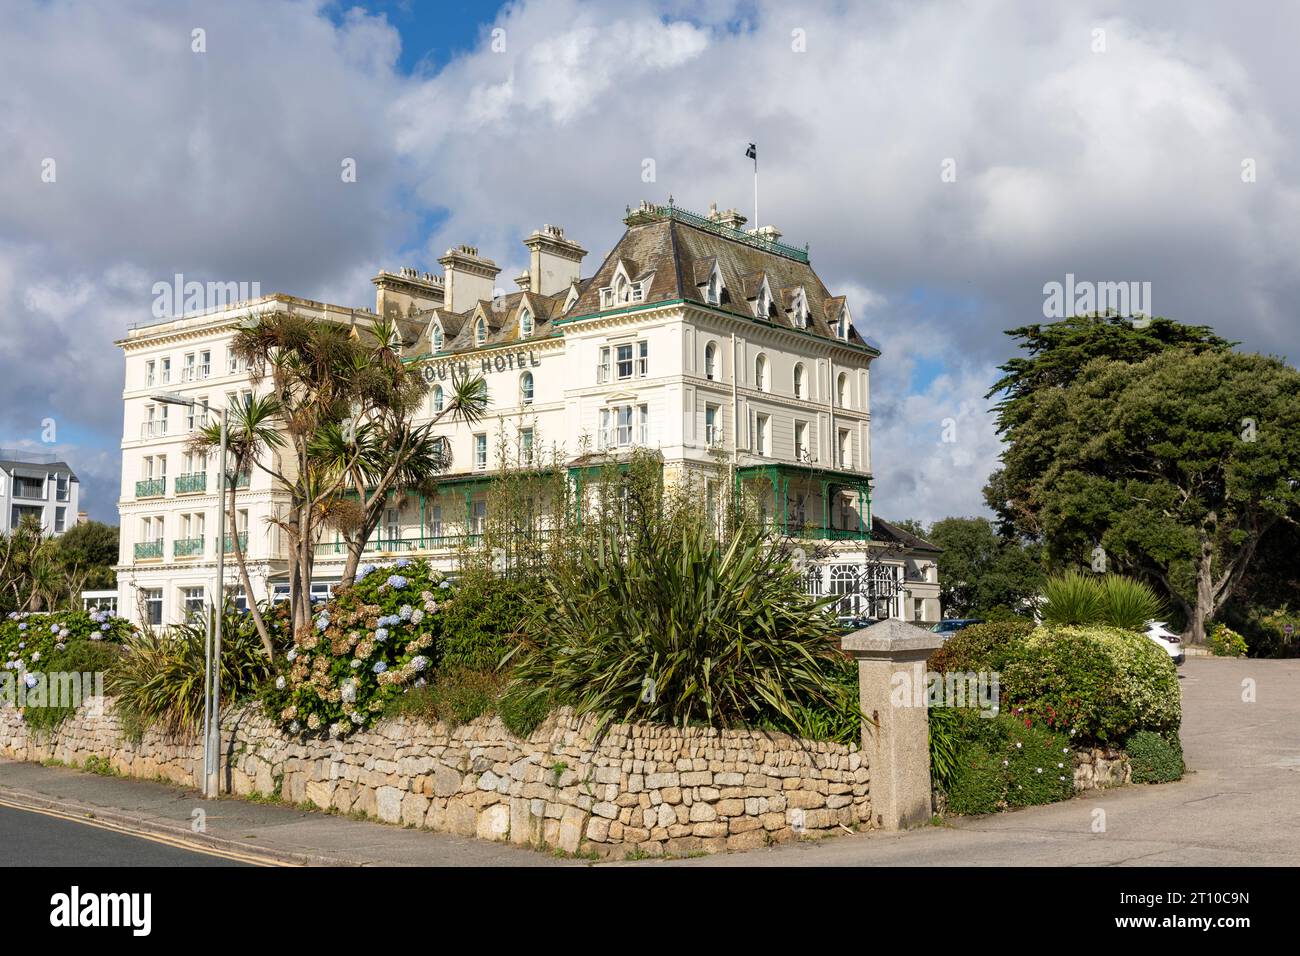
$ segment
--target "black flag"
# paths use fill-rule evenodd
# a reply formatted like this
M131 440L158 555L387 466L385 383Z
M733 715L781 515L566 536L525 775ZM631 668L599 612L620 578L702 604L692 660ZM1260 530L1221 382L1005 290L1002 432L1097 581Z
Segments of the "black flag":
M755 143L749 143L745 156L756 161L757 156L756 145Z

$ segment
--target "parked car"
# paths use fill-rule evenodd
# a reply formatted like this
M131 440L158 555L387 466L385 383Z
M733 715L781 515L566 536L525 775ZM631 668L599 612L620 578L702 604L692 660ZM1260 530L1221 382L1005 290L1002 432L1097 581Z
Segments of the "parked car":
M1185 660L1185 650L1180 637L1168 629L1165 622L1157 621L1148 621L1146 635L1153 641L1164 649L1174 661L1176 665L1182 665Z
M842 633L850 633L867 627L877 623L876 619L863 615L842 615L837 617L837 622Z
M929 627L932 632L944 635L949 636L967 627L985 622L981 619L947 619L939 622Z

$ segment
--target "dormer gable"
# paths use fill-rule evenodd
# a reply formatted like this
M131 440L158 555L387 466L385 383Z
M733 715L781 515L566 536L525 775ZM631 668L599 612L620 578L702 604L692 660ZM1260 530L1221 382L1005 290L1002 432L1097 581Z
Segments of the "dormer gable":
M643 275L637 275L635 264L624 258L620 258L616 264L609 285L601 288L600 294L601 308L614 308L644 302L654 275L653 270Z

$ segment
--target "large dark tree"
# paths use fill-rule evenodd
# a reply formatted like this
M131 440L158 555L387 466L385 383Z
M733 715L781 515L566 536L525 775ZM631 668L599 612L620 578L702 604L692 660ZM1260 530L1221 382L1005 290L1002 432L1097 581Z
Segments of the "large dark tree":
M1193 641L1203 639L1206 621L1226 602L1250 568L1261 540L1280 524L1295 525L1300 518L1300 373L1278 359L1212 348L1165 350L1137 364L1098 358L1085 365L1067 386L1036 389L1009 429L1003 472L994 479L1041 535L1050 560L1059 565L1084 562L1100 545L1110 567L1139 575L1159 585L1188 620Z
M1226 351L1234 345L1205 326L1187 326L1159 316L1141 324L1115 316L1076 316L1053 323L1035 323L1007 331L1028 354L1012 358L999 369L1004 373L985 397L999 399L995 407L998 433L1017 451L1017 471L1012 475L1001 469L993 473L985 490L986 501L999 517L1004 535L1014 532L1037 539L1043 533L1039 517L1041 505L1032 498L1031 490L1055 459L1055 450L1038 430L1024 427L1036 408L1071 386L1089 363L1100 359L1132 365L1169 350Z
M982 517L951 517L935 522L926 535L930 541L944 549L938 560L942 605L946 614L959 617L988 617L1002 611L1023 613L1028 603L1037 596L1043 578L1036 545L998 534L990 520Z
M55 540L55 553L58 561L68 575L76 590L87 589L92 590L113 588L117 582L113 567L117 564L119 555L119 527L95 521L88 521L71 527Z

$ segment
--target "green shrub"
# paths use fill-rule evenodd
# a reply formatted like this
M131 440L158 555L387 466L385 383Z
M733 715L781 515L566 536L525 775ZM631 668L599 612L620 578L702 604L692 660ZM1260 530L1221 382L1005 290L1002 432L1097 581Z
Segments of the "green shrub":
M1099 583L1101 611L1097 623L1116 628L1137 631L1145 631L1148 622L1161 616L1165 603L1147 583L1112 573L1101 578Z
M150 631L128 638L118 659L106 676L106 691L117 699L116 707L137 734L150 726L181 737L190 737L202 730L208 623L191 622L160 631ZM272 675L272 663L268 660L250 616L227 607L223 627L220 683L223 706L249 697ZM268 609L264 618L272 627L284 619L287 608Z
M1044 582L1041 615L1044 623L1061 626L1094 624L1099 621L1101 612L1101 594L1095 578L1071 569L1063 574L1050 577Z
M435 664L439 667L485 669L497 667L508 653L523 640L528 620L537 602L537 597L542 585L537 580L500 577L482 569L470 569L456 582L454 599L445 603L441 612L441 637L435 648Z
M1136 732L1126 741L1124 748L1129 757L1133 783L1160 783L1176 781L1182 777L1185 767L1181 746L1175 737L1172 741L1168 735L1143 730Z
M758 528L743 527L722 545L706 522L660 521L652 514L640 522L639 533L632 542L601 533L583 542L554 579L547 582L550 608L514 672L524 695L545 696L606 719L647 720L678 725L777 726L797 733L802 707L839 712L847 703L838 676L845 662L835 646L835 624L820 602L804 593L801 579L779 548L772 546Z
M448 581L426 562L402 559L389 567L363 566L352 586L337 591L331 600L315 610L312 625L297 633L274 682L264 689L264 702L268 712L291 732L327 732L332 736L343 736L383 715L389 703L410 687L423 686L431 673L435 646L441 634L443 605L453 597Z
M1009 729L1003 751L1003 764L1006 780L1006 801L1009 807L1017 807L1044 804L1070 798L1073 794L1073 753L1066 735L1039 724L1027 726L1013 719L1007 722Z
M1243 657L1247 655L1248 649L1245 639L1240 634L1220 622L1215 625L1209 636L1209 645L1212 653L1217 656L1234 657Z
M1006 782L1000 759L979 744L973 744L961 750L947 790L949 812L960 815L976 815L997 812L1004 798Z
M1102 627L1040 627L1028 636L1001 676L1006 699L1014 704L1021 716L1072 732L1076 744L1117 742L1139 729L1176 733L1181 721L1181 700L1176 667L1165 652L1141 633Z
M496 701L496 709L507 729L518 738L526 738L541 724L553 707L552 701L547 696L515 693L508 690Z
M952 784L957 770L962 742L958 727L959 711L954 708L930 708L928 718L928 738L932 785L946 792Z
M930 656L928 666L930 670L940 672L1001 672L1017 652L1024 640L1034 629L1034 623L1022 618L1014 618L970 626L958 631L946 640L943 645Z
M51 654L77 641L121 643L133 630L128 620L105 612L91 611L59 611L55 612L10 612L0 623L0 665L19 672L40 670L41 660L48 660Z
M77 640L69 642L62 650L53 650L41 670L46 674L56 673L104 676L119 661L122 651L120 644L104 641ZM60 702L48 699L42 706L33 706L29 703L23 710L23 721L31 727L48 730L55 728L75 713L80 701L65 701L62 706L54 706ZM97 692L94 685L88 686L83 682L81 686L83 699Z

